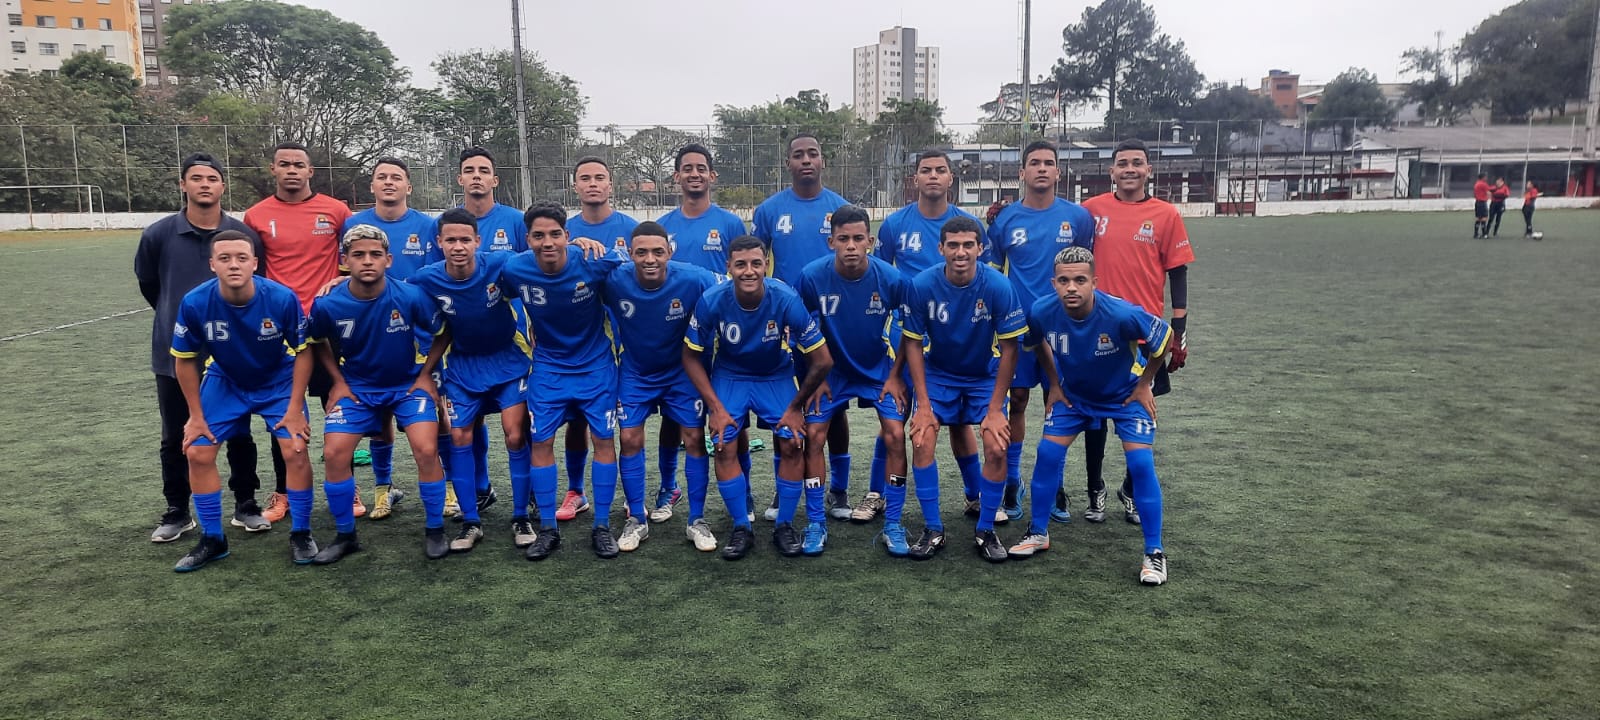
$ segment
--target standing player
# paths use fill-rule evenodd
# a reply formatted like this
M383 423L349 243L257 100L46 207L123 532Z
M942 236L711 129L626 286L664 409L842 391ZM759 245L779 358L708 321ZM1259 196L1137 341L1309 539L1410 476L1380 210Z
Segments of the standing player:
M412 190L407 163L397 158L385 157L376 161L372 173L371 190L375 199L375 206L357 213L344 222L341 236L360 224L375 227L400 244L398 250L389 247L391 262L387 275L406 282L428 265L444 259L436 244L437 226L434 218L409 207L408 200ZM368 517L374 521L390 517L394 504L404 497L404 492L392 487L392 463L394 436L394 423L382 422L380 431L370 442L371 462L375 479L374 502ZM447 432L436 440L435 447L448 447L448 424L439 428ZM447 492L446 507L457 506L453 492Z
M1134 304L1158 318L1164 316L1164 297L1170 290L1174 342L1167 361L1157 368L1152 393L1158 397L1170 391L1169 373L1184 367L1188 354L1186 339L1188 278L1187 265L1196 259L1180 213L1170 204L1149 194L1147 188L1153 169L1145 143L1133 138L1116 146L1110 170L1114 191L1087 200L1085 206L1095 218L1096 233L1093 248L1098 264L1097 288ZM1083 516L1091 522L1104 522L1106 493L1101 473L1107 430L1103 425L1093 425L1085 430L1088 506ZM1126 475L1117 495L1124 507L1124 518L1132 524L1140 521L1131 475ZM1064 490L1051 514L1059 520L1070 515Z
M222 529L220 481L216 463L216 445L249 430L250 416L259 415L266 421L276 442L283 446L288 500L292 504L291 557L296 564L309 564L319 552L310 531L312 473L306 449L310 431L305 405L305 388L311 374L312 356L305 352L305 317L293 290L270 280L253 276L257 266L252 239L241 231L223 230L210 240L210 263L216 277L186 294L179 307L170 351L175 359L175 373L189 408L182 448L188 459L191 489L202 532L201 541L174 566L177 572L195 571L230 554ZM202 380L201 357L208 357Z
M464 524L449 546L453 552L469 552L483 536L474 460L475 436L484 434L480 417L499 411L506 444L515 504L512 521L513 542L520 548L533 544L536 535L527 515L530 452L526 444L526 381L530 365L530 345L513 304L499 277L512 252L479 252L478 222L468 210L460 208L445 211L438 220L438 241L446 260L423 269L412 281L437 303L444 325L433 341L428 360L428 371L441 365L442 391L451 437L445 469L450 483L455 486Z
M795 288L805 267L817 259L831 254L828 243L831 233L831 213L839 207L848 204L844 198L823 186L822 173L826 166L819 140L809 133L799 133L790 140L787 147L786 165L791 178L791 186L766 199L754 210L752 234L764 242L771 254L772 276ZM849 452L850 435L847 415L841 411L830 429L827 445L830 452L830 514L837 519L851 519L852 509L847 496L851 458ZM871 501L873 515L881 509L881 495ZM772 517L778 502L776 498L766 514Z
M339 276L339 230L352 213L342 201L315 192L311 187L314 169L305 146L286 141L276 146L272 153L270 171L275 183L274 194L260 201L246 211L242 220L262 238L264 253L260 259L267 278L291 288L300 300L303 313L308 313L315 296L328 282ZM279 522L290 509L287 495L284 459L279 444L274 443L272 453L276 486L263 515L268 522ZM321 400L324 412L332 380L315 365L307 389ZM358 518L366 513L358 496L352 504Z
M1156 409L1151 388L1173 335L1167 323L1132 304L1096 289L1094 255L1085 248L1073 247L1058 252L1054 282L1056 296L1041 297L1029 310L1028 337L1046 377L1049 415L1045 423L1034 471L1031 522L1027 536L1009 550L1011 557L1028 557L1051 547L1046 529L1052 500L1060 484L1069 445L1084 428L1113 420L1134 480L1134 497L1143 514L1144 552L1138 579L1146 586L1166 583L1168 568L1161 541L1162 501L1151 448L1156 430Z
M1487 174L1479 172L1473 187L1474 207L1474 239L1488 237L1488 226L1489 204L1491 189L1487 179Z
M835 255L818 259L804 269L798 289L807 309L817 318L835 361L832 370L807 407L806 480L807 509L813 521L805 533L805 552L820 555L826 539L823 474L827 470L822 449L831 421L855 399L874 405L881 425L877 443L886 453L885 524L882 533L890 555L905 556L910 552L900 520L906 494L904 424L909 407L905 384L884 337L893 314L905 303L906 284L900 271L872 255L873 243L867 211L849 204L834 211L830 243Z
M719 275L727 271L727 244L746 233L745 223L739 216L714 204L710 198L717 179L712 153L699 143L690 143L679 149L675 158L674 181L681 193L680 205L658 220L668 234L673 260L696 266ZM676 459L678 435L673 429L671 419L664 416L660 428L658 463L661 477L660 486L651 519L660 522L670 518L673 504L680 495L676 485ZM750 459L747 432L739 437L739 459L748 479Z
M245 224L222 213L220 201L225 189L223 168L211 155L198 153L183 159L178 186L184 197L184 209L149 226L142 233L133 264L139 288L153 312L151 368L155 376L161 431L159 456L166 509L150 539L155 543L171 542L197 526L190 511L190 487L188 465L182 449L184 426L188 419L188 407L174 373L172 334L180 304L188 292L215 276L208 264L210 240L219 232L229 230L245 233L259 258L260 240ZM228 441L229 485L235 496L235 510L231 523L251 533L271 529L254 498L259 482L255 475L256 449L248 431Z
M314 343L317 360L334 381L324 425L325 494L338 531L336 539L313 559L316 564L330 564L360 549L350 499L357 492L352 471L352 455L362 436L399 424L406 434L418 469L418 489L425 511L425 556L436 560L450 553L443 529L445 482L437 457L437 412L432 375L421 371L426 362L424 353L437 329L437 307L418 287L386 278L393 262L386 233L373 225L357 225L342 235L342 258L351 278L313 303L307 341Z
M662 446L666 445L668 423L680 435L669 439L675 451L680 437L688 457L685 463L689 501L687 536L701 552L716 550L717 542L703 516L709 481L709 461L704 448L704 404L682 367L680 347L693 311L704 292L717 284L717 276L706 269L670 260L674 254L665 229L655 222L643 222L634 229L629 254L631 261L610 272L601 293L616 327L620 361L618 389L621 455L618 468L626 495L642 495L645 484L645 420L659 409L662 416ZM630 516L618 543L620 551L632 551L649 532L642 518ZM661 523L671 517L671 500L664 488L649 519ZM663 470L664 485L671 473Z
M1536 207L1536 202L1541 193L1532 181L1527 181L1525 185L1523 204L1521 210L1525 224L1525 237L1529 238L1534 237L1534 230L1532 220Z
M519 252L527 250L526 233L522 210L495 202L494 191L500 183L493 156L484 148L472 147L463 150L458 159L459 168L458 183L463 189L463 207L477 219L477 234L484 252L506 251ZM472 459L480 513L498 501L491 484L488 468L488 423L481 423L479 429L473 436Z
M1025 318L1012 283L998 271L980 262L982 228L974 219L957 216L941 228L940 249L945 261L912 279L904 312L905 328L900 353L912 379L915 394L914 411L906 433L912 444L912 461L917 497L928 525L908 552L913 559L928 560L944 546L944 531L939 512L939 476L935 453L939 425L980 425L982 460L970 433L951 433L952 450L967 487L978 486L980 505L976 526L976 549L989 562L1004 562L1008 553L993 529L1004 492L1010 425L1006 417L1007 379L1013 376L1017 362L1017 338L1025 332Z
M682 350L682 364L704 402L713 436L718 486L735 526L721 556L734 561L748 554L753 540L748 513L747 483L740 466L734 441L750 412L773 428L779 460L777 479L781 499L773 539L783 556L794 556L806 551L791 522L800 494L800 478L803 472L804 404L820 386L834 364L817 324L807 313L799 296L787 284L768 278L764 243L754 236L740 236L729 245L729 282L708 290L693 312ZM796 385L790 342L805 354L808 368L803 380ZM701 354L714 351L709 377ZM808 502L808 518L818 521Z
M1504 177L1498 177L1491 189L1491 199L1489 209L1489 218L1486 226L1490 237L1497 237L1502 218L1505 212L1507 200L1511 194L1511 190Z
M581 209L579 214L567 220L566 233L570 238L589 238L615 250L621 256L627 256L629 238L638 221L612 207L613 187L608 164L598 156L585 156L578 160L573 169L573 188L580 201ZM565 441L565 461L568 474L568 489L556 513L557 521L567 521L590 508L584 493L584 468L588 457L587 424L580 414L568 419Z
M1039 139L1025 146L1019 178L1023 188L1022 200L1005 206L988 229L987 238L992 261L1012 279L1021 306L1027 308L1039 297L1049 294L1055 254L1068 245L1088 246L1093 240L1093 218L1084 208L1057 196L1057 186L1060 178L1059 151L1053 143ZM1041 383L1040 369L1032 356L1019 357L1015 378L1011 382L1010 403L1011 441L1007 451L1006 495L1003 505L1005 513L1014 520L1022 515L1020 463L1027 424L1027 411L1031 389Z
M532 418L532 484L542 526L526 553L528 560L543 560L560 546L555 499L557 476L553 451L555 433L569 418L581 415L587 422L594 448L593 475L596 505L591 540L596 556L613 559L619 553L619 543L609 529L609 515L617 484L616 452L613 440L617 405L616 365L610 340L604 330L606 314L600 295L607 275L625 260L613 251L597 257L585 256L585 247L602 248L597 242L569 243L565 230L567 211L555 204L535 204L525 214L530 251L513 256L501 270L502 285L515 291L523 303L534 336L533 365L525 398ZM647 532L642 483L638 488L624 487L631 521L623 540L636 548Z

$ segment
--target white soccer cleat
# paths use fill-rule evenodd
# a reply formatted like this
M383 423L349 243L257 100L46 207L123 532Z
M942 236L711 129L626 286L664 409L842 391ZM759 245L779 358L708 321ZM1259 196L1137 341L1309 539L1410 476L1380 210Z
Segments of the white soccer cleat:
M705 552L711 552L718 549L718 542L709 525L704 519L700 519L687 526L686 533L687 538L693 543L698 551Z
M1168 564L1163 551L1158 549L1152 553L1148 553L1144 557L1139 577L1141 584L1155 586L1164 584L1168 577Z
M647 522L642 522L635 517L629 516L626 521L622 533L617 540L618 549L623 552L631 552L637 549L642 542L649 537L649 526Z

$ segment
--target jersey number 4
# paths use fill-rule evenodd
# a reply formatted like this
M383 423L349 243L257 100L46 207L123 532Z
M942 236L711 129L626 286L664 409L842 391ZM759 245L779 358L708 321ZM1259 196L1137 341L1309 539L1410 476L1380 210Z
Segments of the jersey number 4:
M778 220L775 226L776 230L786 235L791 234L793 226L792 222L791 215L787 214L783 214Z

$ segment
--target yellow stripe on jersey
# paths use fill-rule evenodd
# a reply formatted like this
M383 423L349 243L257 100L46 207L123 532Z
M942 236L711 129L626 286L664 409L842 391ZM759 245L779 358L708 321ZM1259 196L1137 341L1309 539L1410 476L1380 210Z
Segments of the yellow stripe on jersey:
M805 353L809 353L825 344L825 339L820 339L810 346L800 346L801 351Z
M174 349L170 349L169 352L173 357L185 359L193 359L197 357L199 353L191 352L185 352Z
M684 340L684 344L694 351L699 352L704 352L705 348L701 346L696 344L692 341L686 337Z

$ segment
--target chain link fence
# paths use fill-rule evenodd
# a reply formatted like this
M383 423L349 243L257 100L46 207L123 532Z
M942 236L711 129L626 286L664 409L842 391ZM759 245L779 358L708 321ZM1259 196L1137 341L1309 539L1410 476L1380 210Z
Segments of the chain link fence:
M1217 212L1244 212L1255 202L1451 197L1467 197L1479 172L1514 184L1533 181L1547 194L1595 195L1595 161L1583 158L1583 129L1576 119L1514 125L1401 126L1384 129L1351 119L1319 124L1286 125L1275 121L1158 121L1114 127L1054 123L1033 131L1058 143L1064 163L1059 193L1075 201L1110 189L1109 168L1116 141L1135 137L1148 143L1155 166L1153 194L1173 202L1215 204ZM725 207L748 209L789 184L784 162L787 139L803 130L817 134L826 158L825 184L864 207L897 207L915 199L910 179L917 152L932 147L951 155L955 203L983 206L1017 196L1023 134L1016 125L949 125L938 129L857 124L840 127L716 126L585 127L582 131L540 132L530 147L530 198L576 206L570 183L573 165L581 156L600 156L611 165L616 205L622 209L671 206L678 201L671 177L676 149L692 141L712 148L717 172L717 201ZM287 134L277 127L226 125L0 125L0 212L165 212L182 206L177 181L181 159L194 152L210 153L228 169L224 208L239 213L272 191L267 154ZM456 158L460 150L427 138L396 138L390 153L410 164L414 208L439 209L460 203ZM317 172L312 186L360 208L374 203L370 188L371 159L356 162L314 142L309 150ZM500 176L497 200L521 206L519 153L514 142L491 146ZM485 137L516 137L485 128Z

